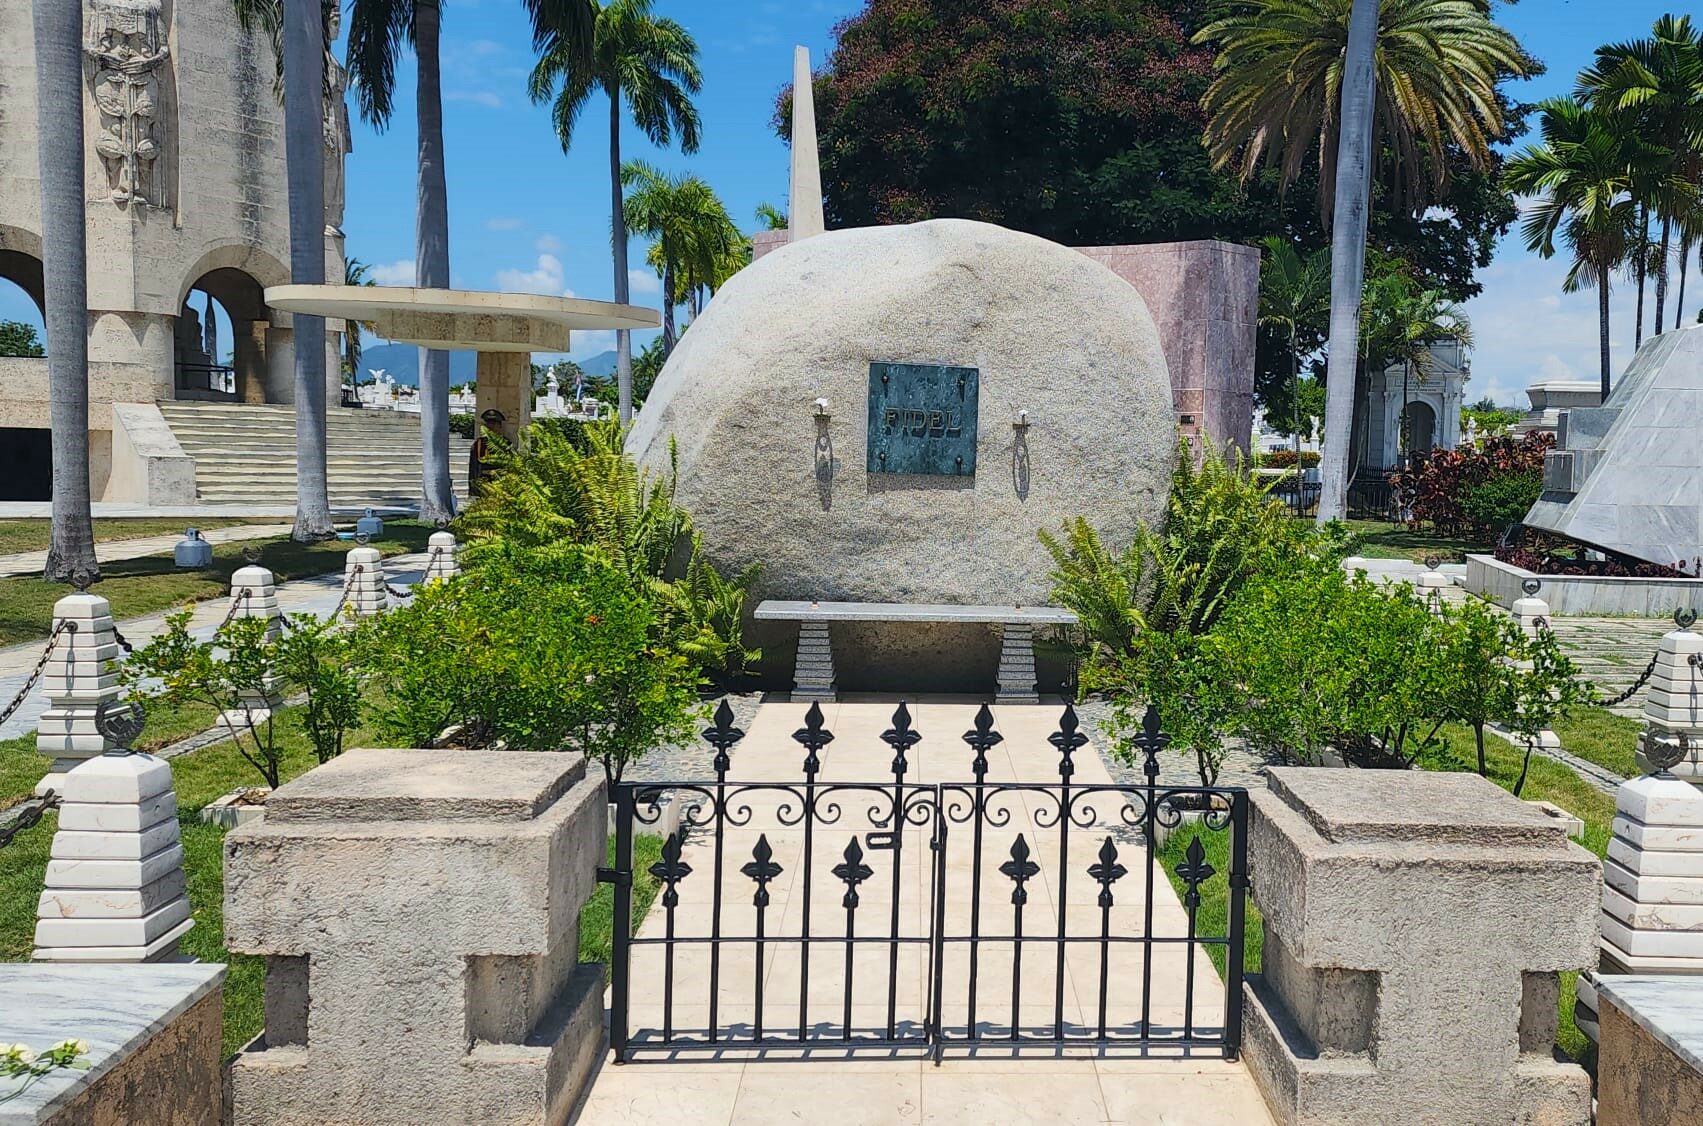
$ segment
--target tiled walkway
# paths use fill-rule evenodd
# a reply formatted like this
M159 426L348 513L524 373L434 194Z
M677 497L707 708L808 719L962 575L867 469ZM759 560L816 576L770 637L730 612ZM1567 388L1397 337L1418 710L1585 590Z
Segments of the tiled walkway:
M1264 1123L1270 1120L1244 1064L1225 1062L1217 1050L1121 1046L1111 1049L951 1045L939 1067L918 1047L848 1050L836 1042L846 1025L847 931L846 885L830 872L855 837L862 847L885 798L881 789L828 791L839 808L813 829L814 881L805 894L797 794L757 789L728 804L731 815L748 805L750 821L728 829L723 868L722 934L754 935L753 880L740 871L763 838L780 870L770 883L761 961L751 942L728 943L718 961L716 1028L730 1032L734 1046L706 1055L658 1048L623 1066L604 1063L578 1120L581 1124L731 1124L1044 1123ZM854 934L905 937L893 968L889 942L857 946L849 966L852 1034L881 1037L891 1008L897 1037L920 1036L930 1005L927 937L937 902L944 922L941 1022L949 1042L970 1027L969 944L950 940L968 933L974 898L982 935L1010 936L1014 931L1013 881L999 870L1021 832L1037 868L1025 883L1024 934L1054 936L1062 897L1072 935L1098 935L1100 887L1085 874L1106 837L1114 840L1127 871L1114 886L1111 933L1139 935L1146 915L1144 851L1109 794L1070 842L1067 892L1059 895L1059 832L1047 814L1057 808L1042 792L1009 790L990 801L980 861L974 851L974 821L949 822L943 884L937 893L925 824L906 830L899 850L863 849L869 875L858 887ZM1141 1019L1143 967L1140 943L1110 944L1103 969L1099 942L1067 944L1062 983L1053 941L1026 944L1017 963L1009 937L978 945L974 1021L984 1036L1001 1037L1015 1021L1026 1033L1044 1034L1061 1018L1068 1032L1086 1036L1097 1028L1102 979L1112 1035ZM709 947L683 944L674 953L672 1005L665 1006L666 947L635 946L630 1024L636 1041L657 1045L666 1024L677 1036L700 1037L709 1025ZM1188 1019L1197 1031L1216 1035L1222 1027L1224 990L1204 949L1184 941L1153 947L1150 1017L1156 1033L1176 1034ZM822 753L821 784L888 781L893 751L880 740L895 707L890 702L825 705L834 740ZM1001 743L989 753L988 783L1057 782L1058 752L1048 745L1057 707L996 708ZM734 753L730 779L798 785L804 751L789 736L802 725L805 704L765 703ZM909 754L908 783L969 782L971 752L958 737L973 724L973 704L923 703L912 710L923 739ZM693 832L681 857L693 870L679 882L675 935L708 935L715 862L712 833ZM1151 874L1153 934L1187 936L1187 914L1157 864ZM794 1035L802 1024L813 1043L809 1049L740 1049L754 1031L761 982L763 1027L772 1034ZM1076 751L1075 785L1107 784L1111 780L1092 746ZM664 934L668 915L660 897L639 932L642 938ZM798 942L808 901L814 937L806 976Z
M95 546L97 561L104 563L141 558L153 555L170 553L183 537L181 533L98 542ZM287 523L257 523L201 531L202 537L213 544L288 535L294 526ZM45 567L47 550L39 550L0 556L0 577L23 575L39 575Z

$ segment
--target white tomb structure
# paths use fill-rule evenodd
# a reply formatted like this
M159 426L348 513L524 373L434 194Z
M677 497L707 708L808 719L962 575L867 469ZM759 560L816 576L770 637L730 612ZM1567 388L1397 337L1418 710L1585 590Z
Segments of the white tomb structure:
M1450 339L1432 346L1427 365L1395 365L1370 375L1360 423L1367 438L1360 465L1375 469L1387 469L1399 466L1407 449L1421 455L1436 447L1452 451L1462 443L1461 420L1465 384L1470 378L1470 361L1460 341Z
M64 775L79 763L113 748L112 741L99 730L96 720L101 705L117 701L121 694L114 666L121 649L109 601L98 595L79 593L60 598L53 607L54 643L40 682L48 705L38 721L36 751L53 759L49 772L36 787L38 793L57 788Z

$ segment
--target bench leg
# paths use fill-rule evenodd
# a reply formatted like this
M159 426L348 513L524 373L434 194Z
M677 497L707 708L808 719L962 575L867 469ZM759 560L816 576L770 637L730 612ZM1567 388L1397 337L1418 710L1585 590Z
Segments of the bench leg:
M819 621L805 621L800 623L799 639L795 662L795 686L791 696L795 700L832 701L836 699L836 678L828 623Z
M1002 629L1002 643L997 679L996 704L1039 704L1039 698L1033 646L1033 627L1026 624L1005 624Z

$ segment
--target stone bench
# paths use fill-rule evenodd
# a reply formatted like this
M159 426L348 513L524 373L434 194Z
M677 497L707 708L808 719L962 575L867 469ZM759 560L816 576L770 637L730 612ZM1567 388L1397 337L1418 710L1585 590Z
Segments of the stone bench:
M858 622L992 624L1002 628L1001 650L996 678L998 703L1039 703L1032 634L1036 626L1072 626L1079 620L1073 612L1055 607L766 600L759 604L754 615L759 620L797 620L800 630L795 666L793 697L800 700L835 700L836 682L830 633L832 622Z

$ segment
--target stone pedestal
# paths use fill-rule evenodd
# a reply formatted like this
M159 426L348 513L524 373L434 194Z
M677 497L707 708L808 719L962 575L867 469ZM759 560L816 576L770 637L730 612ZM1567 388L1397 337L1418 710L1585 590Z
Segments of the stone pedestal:
M1648 771L1665 769L1674 776L1703 786L1703 669L1691 663L1694 659L1703 665L1703 636L1687 627L1668 632L1660 641L1649 681L1643 711L1644 729L1640 735L1636 758L1641 769Z
M1603 1032L1598 1060L1598 1126L1651 1126L1656 1123L1703 1123L1703 980L1678 980L1663 976L1628 976L1602 979Z
M1026 624L1008 623L1002 626L1001 652L997 676L996 702L1003 704L1039 704L1039 698L1033 646L1033 627Z
M375 548L361 546L350 550L346 557L345 571L346 609L359 618L381 613L389 606L381 553Z
M454 535L446 531L433 532L428 541L428 559L423 572L422 583L435 580L447 580L460 574L458 559L458 545Z
M267 956L266 1029L230 1066L232 1124L477 1122L554 1123L565 1121L604 1046L601 966L576 964L578 911L592 891L606 845L604 786L587 778L582 755L509 752L355 749L274 791L262 821L235 829L225 839L226 942L229 949Z
M836 699L836 682L829 623L807 620L800 623L795 668L795 682L792 692L792 699L804 701L831 701Z
M59 633L39 683L48 703L38 723L37 751L55 760L36 790L59 789L59 774L111 749L114 743L96 729L95 718L101 704L119 699L122 693L114 666L121 653L109 603L104 597L80 592L57 600L52 614L55 629L68 622L70 627Z
M1243 1053L1278 1123L1589 1122L1591 1090L1587 1074L1554 1054L1560 972L1592 963L1597 939L1593 911L1601 881L1596 857L1568 841L1554 821L1476 775L1281 767L1268 772L1269 790L1254 794L1249 843L1254 895L1265 919L1264 973L1247 977Z
M1526 596L1515 600L1511 608L1511 612L1517 623L1528 638L1535 638L1552 613L1546 600L1530 595Z
M175 958L180 938L194 926L187 897L170 766L152 755L116 752L86 761L62 777L57 788L63 799L38 908L34 959L46 961L141 962Z
M273 572L256 564L238 569L231 578L230 618L260 618L267 623L266 638L274 642L282 633L282 623ZM279 704L278 678L270 677L261 692L244 694L243 700L248 715L236 717L238 723L258 722Z

